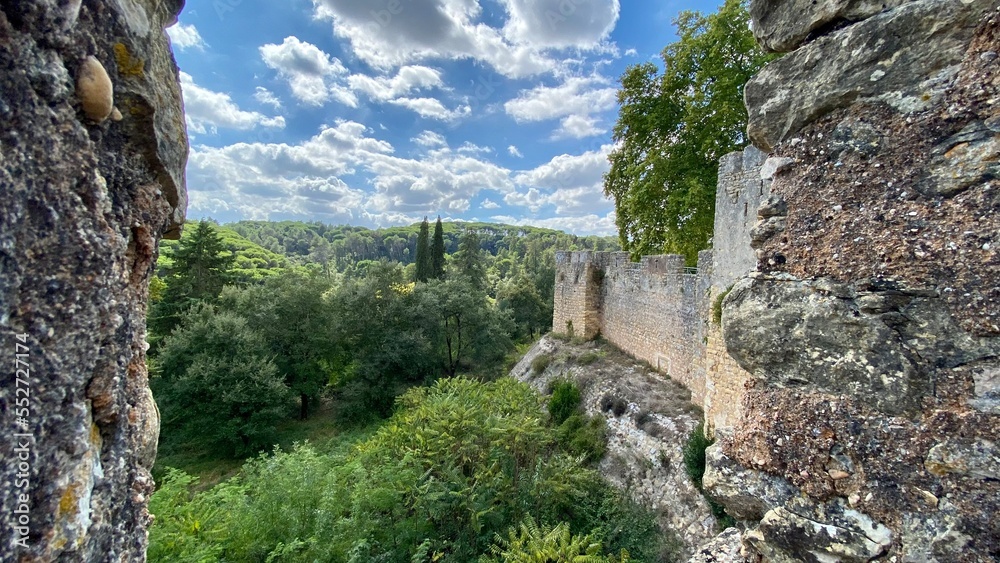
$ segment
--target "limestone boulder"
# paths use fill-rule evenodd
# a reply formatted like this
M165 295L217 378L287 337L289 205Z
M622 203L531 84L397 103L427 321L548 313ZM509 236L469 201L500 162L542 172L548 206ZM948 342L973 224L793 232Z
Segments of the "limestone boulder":
M792 51L814 35L821 35L829 30L862 20L884 11L901 5L911 0L752 0L749 8L754 36L762 47L771 52L785 52Z
M706 450L706 471L703 477L703 484L706 492L725 507L728 514L740 520L757 522L769 511L784 504L799 494L799 490L785 479L762 472L744 467L724 453L721 442L717 442Z
M983 14L995 4L994 0L917 0L830 33L771 63L747 83L744 97L749 111L748 133L754 145L769 153L778 142L792 137L804 126L837 109L846 107L862 99L877 99L885 101L901 111L917 111L928 107L938 98L950 79L954 77ZM812 12L795 2L772 2L787 7L790 19ZM778 24L766 25L755 18L755 26L765 29L779 28Z
M897 413L919 409L922 396L932 391L932 375L942 368L953 368L994 357L1000 352L1000 340L976 337L960 329L935 291L911 289L889 282L858 288L824 279L802 281L783 274L774 276L759 275L740 280L723 303L723 335L729 352L742 367L771 386L837 395L848 395L883 412Z
M807 282L760 278L742 279L724 301L723 335L729 352L743 368L773 386L863 397L890 411L916 405L923 390L923 382L917 380L917 367L891 328L877 317L860 313L853 302Z
M769 561L782 563L791 561L814 563L840 562L845 563L866 562L886 553L893 540L893 534L886 526L872 520L869 516L850 508L844 500L839 498L822 504L801 496L784 506L769 511L756 529L745 534L745 541Z

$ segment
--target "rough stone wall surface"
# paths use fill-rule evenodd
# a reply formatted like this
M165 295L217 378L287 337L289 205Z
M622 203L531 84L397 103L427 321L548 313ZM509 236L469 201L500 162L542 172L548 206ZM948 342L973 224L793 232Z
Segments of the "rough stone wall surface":
M717 429L730 429L742 418L742 407L746 384L752 376L737 363L729 353L722 337L721 327L713 323L709 325L705 356L705 377L703 407L707 432L714 434Z
M704 393L704 350L703 339L707 306L707 275L685 273L683 257L677 256L647 256L639 263L629 262L626 252L601 256L614 261L603 266L603 290L601 296L601 333L606 339L682 383L691 390L694 402L701 404ZM710 264L710 254L702 256L702 265Z
M553 328L558 332L563 332L589 339L595 337L600 331L600 317L601 273L593 260L593 252L559 252L556 256L557 279L555 288Z
M673 255L647 256L637 263L630 262L628 253L557 252L554 319L553 326L556 332L566 332L567 323L571 321L575 335L590 338L599 333L617 346L685 385L692 393L692 401L704 407L709 431L730 425L739 418L744 385L750 375L730 357L722 341L720 328L713 323L711 310L714 299L756 266L756 257L751 245L751 233L759 206L769 197L770 172L762 170L766 154L750 146L746 151L730 153L721 161L718 186L713 250L700 253L697 270L686 270L682 257Z
M756 221L757 209L770 193L770 179L762 180L761 169L767 155L754 147L748 147L745 151L730 153L720 160L713 240L713 261L711 281L713 294L717 295L756 267L756 257L751 247L750 232Z
M1000 13L997 0L913 0L854 10L865 3L753 0L754 31L775 50L793 50L764 69L746 88L751 137L760 149L772 152L762 168L773 172L770 196L762 201L751 237L759 270L738 282L723 303L723 336L729 355L751 374L740 417L717 454L708 458L707 489L751 527L743 536L743 547L769 561L826 561L983 562L1000 560L1000 390L1000 54ZM795 496L771 494L794 489Z
M148 387L145 360L145 319L148 284L161 234L177 235L185 213L184 168L187 156L187 140L176 68L164 27L174 23L184 1L125 0L113 2L69 0L0 1L0 345L7 368L0 373L0 561L141 561L145 559L148 498L154 487L149 471L155 457L159 416Z

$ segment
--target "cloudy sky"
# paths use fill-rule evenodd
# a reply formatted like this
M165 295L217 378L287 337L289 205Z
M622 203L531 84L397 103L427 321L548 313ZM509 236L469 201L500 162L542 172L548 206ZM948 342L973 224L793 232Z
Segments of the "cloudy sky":
M424 216L544 226L581 234L614 234L613 204L601 194L616 113L616 81L627 65L656 58L664 46L675 39L673 19L681 9L715 11L720 0L322 0L189 0L178 24L168 29L180 69L191 144L188 172L189 218L303 220L374 227L414 223Z

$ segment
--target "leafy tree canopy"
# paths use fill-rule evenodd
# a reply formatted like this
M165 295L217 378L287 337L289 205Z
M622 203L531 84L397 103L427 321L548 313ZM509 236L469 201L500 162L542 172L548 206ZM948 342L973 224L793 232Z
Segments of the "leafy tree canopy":
M697 12L682 12L675 21L679 40L664 49L662 74L652 62L630 66L622 76L618 100L622 107L612 135L618 147L608 156L612 166L605 176L604 193L614 199L620 244L635 257L666 252L683 254L690 266L696 264L698 251L708 247L712 235L719 158L746 145L747 114L743 101L744 83L774 56L765 54L757 45L749 28L749 19L743 0L726 0L718 12L707 16Z

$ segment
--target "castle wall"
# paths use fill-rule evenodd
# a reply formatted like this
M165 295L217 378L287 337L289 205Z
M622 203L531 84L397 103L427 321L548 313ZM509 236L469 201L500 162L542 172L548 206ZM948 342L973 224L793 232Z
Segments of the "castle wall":
M692 392L692 400L705 408L708 429L730 425L739 415L744 383L750 377L728 355L722 342L720 328L712 321L712 303L717 296L755 267L756 259L750 244L750 234L760 202L768 195L769 183L761 180L760 169L766 155L755 149L728 154L721 162L717 195L714 249L700 253L697 269L685 268L683 257L676 255L644 256L640 262L631 262L627 252L558 252L556 258L556 277L553 327L556 332L567 332L571 322L574 335L591 338L599 334L623 350L655 367L684 385Z

